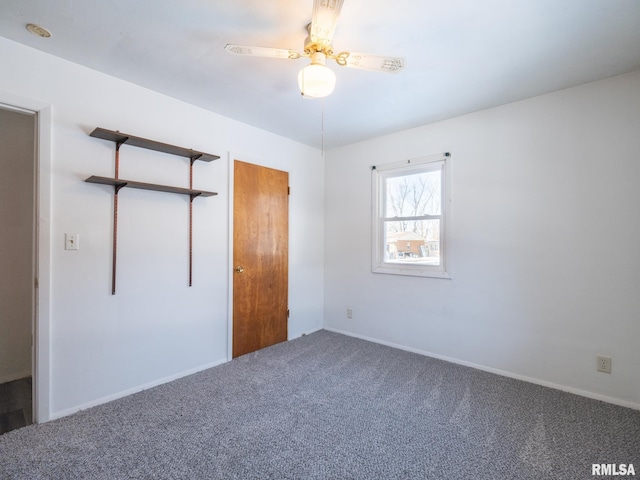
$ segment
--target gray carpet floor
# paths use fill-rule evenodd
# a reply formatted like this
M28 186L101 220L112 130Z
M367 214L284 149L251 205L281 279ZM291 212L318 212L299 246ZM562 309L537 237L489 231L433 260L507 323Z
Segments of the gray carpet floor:
M464 367L325 331L319 332L238 358L229 363L50 423L29 426L0 436L0 479L453 479L592 479L592 463L631 463L640 470L640 412Z

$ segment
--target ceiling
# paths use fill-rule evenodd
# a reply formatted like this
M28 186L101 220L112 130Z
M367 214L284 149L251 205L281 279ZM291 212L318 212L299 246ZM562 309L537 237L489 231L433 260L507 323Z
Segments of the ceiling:
M297 88L297 73L309 60L290 60L233 56L223 50L227 43L286 48L302 51L314 0L217 0L0 0L0 35L7 38L311 146L327 149L639 69L640 65L640 0L396 0L392 1L345 0L332 43L336 51L350 50L406 58L406 66L399 74L381 73L340 67L331 60L327 64L337 74L336 92L324 99L304 99ZM27 32L26 23L37 23L53 32L48 40Z

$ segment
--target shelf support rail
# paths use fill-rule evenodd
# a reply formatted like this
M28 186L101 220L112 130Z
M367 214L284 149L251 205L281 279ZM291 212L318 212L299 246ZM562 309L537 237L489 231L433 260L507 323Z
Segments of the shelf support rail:
M197 197L200 194L190 195L189 208L189 283L189 287L193 286L192 285L193 269L193 199ZM189 189L193 190L193 166L195 161L203 155L197 154L190 157L189 176Z
M114 186L114 204L113 227L112 263L112 295L115 295L116 291L116 279L117 257L117 237L118 215L118 194L120 189L124 187L126 183ZM119 154L121 145L125 143L128 138L115 142L115 173L114 178L119 179Z

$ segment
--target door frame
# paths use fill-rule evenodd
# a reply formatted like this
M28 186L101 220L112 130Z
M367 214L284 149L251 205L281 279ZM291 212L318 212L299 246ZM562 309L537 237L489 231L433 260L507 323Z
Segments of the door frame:
M233 250L234 224L233 220L234 202L234 164L236 156L232 152L228 152L227 164L228 176L228 212L227 216L228 220L228 246L227 251L228 269L228 284L227 319L227 361L230 362L233 358Z
M51 198L52 118L51 105L42 101L13 94L8 92L0 91L0 104L5 108L30 112L36 115L35 178L34 193L35 197L34 234L34 273L32 335L32 373L34 378L32 395L34 423L42 423L51 420L51 408L50 393L51 376L50 367L51 363L50 336L51 301Z
M233 214L234 208L234 163L236 160L267 168L278 169L289 173L289 182L291 182L291 173L288 169L255 159L252 155L228 152L227 160L228 180L228 247L227 251L228 267L228 290L227 313L227 361L233 361L233 284L234 266L233 262L234 258L234 242L233 244L234 230ZM291 277L289 276L287 288L290 293L290 287ZM287 340L289 340L289 325L287 325ZM287 254L290 257L290 245ZM289 305L291 300L289 297Z

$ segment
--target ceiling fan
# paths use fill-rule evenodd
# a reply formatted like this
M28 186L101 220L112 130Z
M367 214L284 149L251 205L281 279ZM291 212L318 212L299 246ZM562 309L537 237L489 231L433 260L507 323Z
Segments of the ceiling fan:
M392 73L397 73L404 67L405 59L398 57L390 57L357 52L351 52L345 51L335 54L332 45L332 39L344 0L314 0L311 24L307 25L308 35L305 41L303 53L288 49L228 44L224 48L230 54L236 55L290 59L298 59L302 57L309 57L312 61L299 72L298 81L302 96L310 98L319 98L329 95L334 89L336 80L335 73L326 66L326 58L335 60L339 66Z

